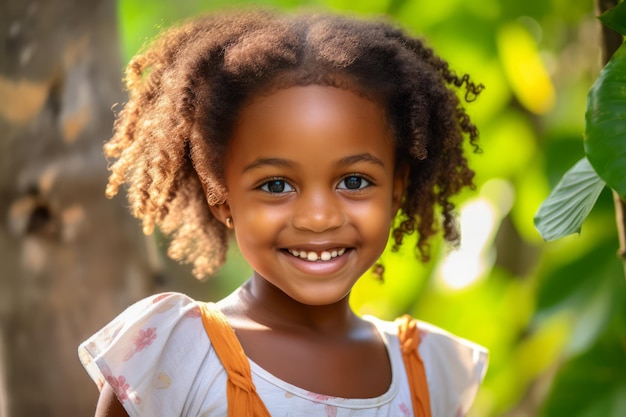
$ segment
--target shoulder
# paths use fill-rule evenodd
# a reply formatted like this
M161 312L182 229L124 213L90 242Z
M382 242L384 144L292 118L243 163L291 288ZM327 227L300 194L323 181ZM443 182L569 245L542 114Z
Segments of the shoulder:
M140 300L130 306L79 346L80 359L83 363L88 362L88 357L95 358L112 350L126 349L120 360L127 361L136 354L145 350L156 342L162 339L161 335L167 334L179 327L188 327L187 319L200 318L200 312L197 303L188 296L177 293L160 293Z
M433 415L454 415L463 416L467 414L472 404L485 375L488 363L488 352L484 347L450 333L436 326L422 322L418 322L420 337L419 353L425 365L431 401L431 407Z
M187 296L177 293L162 293L145 298L132 305L80 345L78 350L80 361L101 390L106 381L113 389L118 398L130 415L148 415L155 410L166 413L160 415L181 415L182 410L189 401L190 386L201 368L205 371L205 363L214 363L215 373L220 371L219 361L206 360L212 356L212 346L203 328L198 302Z
M417 321L419 340L418 352L424 364L431 402L432 416L464 415L468 412L485 375L488 363L488 351L482 346L460 337L434 325L421 321ZM382 332L386 333L387 337L398 338L398 325L394 322L383 321L374 319L373 321Z

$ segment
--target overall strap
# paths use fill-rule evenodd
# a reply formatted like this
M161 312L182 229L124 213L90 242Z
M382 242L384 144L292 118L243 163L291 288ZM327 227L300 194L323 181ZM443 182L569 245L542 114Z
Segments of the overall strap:
M419 331L417 327L417 321L407 314L395 320L398 325L398 336L400 343L404 363L410 387L414 414L415 417L431 417L430 400L424 365L422 360L418 353L419 339Z
M244 416L259 417L271 417L258 394L252 380L249 362L232 328L223 314L214 303L199 303L203 324L207 334L221 362L228 374L227 390L228 410L228 417L240 417Z

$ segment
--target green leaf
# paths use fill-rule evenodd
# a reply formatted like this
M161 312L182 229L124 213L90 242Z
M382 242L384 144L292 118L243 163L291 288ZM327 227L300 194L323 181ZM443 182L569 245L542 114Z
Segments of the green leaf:
M534 218L535 226L545 241L551 241L575 233L579 233L583 223L593 207L598 197L605 185L604 181L600 178L591 166L587 158L583 158L567 171L561 180L542 204Z
M622 198L626 198L626 45L622 45L603 69L589 92L587 99L587 108L585 116L585 149L587 157L599 176L604 180L609 187L616 191Z
M562 265L545 276L537 290L536 307L537 313L544 314L559 308L569 307L578 312L584 310L583 304L588 302L591 297L591 287L598 286L598 281L613 280L615 276L613 271L609 266L616 262L615 249L617 244L614 234L609 238L600 240L589 247L588 251L578 255L569 262Z
M626 3L622 2L615 7L603 13L599 18L604 25L617 32L623 35L626 35Z
M612 327L608 327L592 347L584 353L575 357L564 364L557 373L548 396L543 405L540 415L544 417L559 417L563 416L582 417L620 417L626 415L626 362L626 355L623 334ZM624 303L624 285L616 286L615 303ZM613 312L617 315L623 313L623 308L616 308Z

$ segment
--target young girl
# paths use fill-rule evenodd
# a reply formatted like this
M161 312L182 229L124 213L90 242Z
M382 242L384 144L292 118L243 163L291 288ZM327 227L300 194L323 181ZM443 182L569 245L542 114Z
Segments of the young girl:
M423 259L428 259L428 240L441 228L448 241L457 239L451 197L473 181L464 153L464 141L476 146L477 132L455 94L455 87L465 87L465 100L470 101L482 90L466 76L457 77L431 49L388 23L322 15L284 15L261 11L238 11L209 16L168 30L129 64L126 78L131 97L119 116L114 137L105 146L106 155L115 159L107 190L110 197L126 182L131 210L149 234L156 225L172 238L168 254L176 260L193 263L196 276L211 275L223 262L231 233L255 273L238 290L217 304L205 304L176 293L159 294L137 302L79 347L80 359L101 391L96 416L408 416L461 417L467 413L486 369L486 350L433 326L405 318L395 323L355 315L347 301L353 284L376 263L391 235L397 247L406 234L418 233L418 249Z

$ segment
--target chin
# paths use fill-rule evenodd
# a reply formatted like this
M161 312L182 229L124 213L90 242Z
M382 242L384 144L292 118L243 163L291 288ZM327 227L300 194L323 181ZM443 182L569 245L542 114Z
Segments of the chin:
M349 290L345 291L335 291L331 292L311 291L301 294L286 294L295 301L301 304L311 306L322 306L336 304L348 298Z

